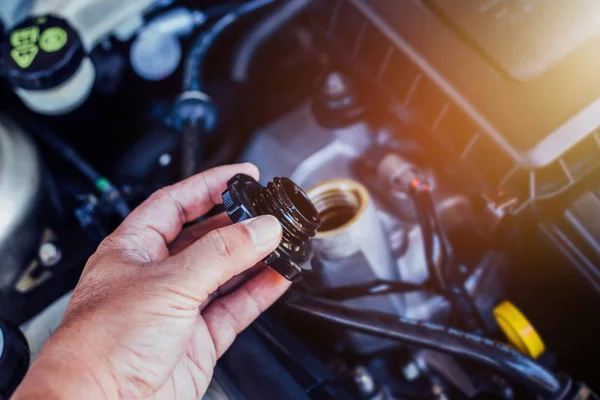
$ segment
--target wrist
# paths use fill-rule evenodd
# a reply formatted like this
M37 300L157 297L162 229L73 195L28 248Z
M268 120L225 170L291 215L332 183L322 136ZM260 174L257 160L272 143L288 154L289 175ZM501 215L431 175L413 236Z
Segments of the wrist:
M12 400L34 400L38 399L51 400L74 399L101 400L118 398L118 392L114 380L105 373L104 362L100 359L75 337L68 332L58 330L42 350L39 356L34 362L25 378L13 396Z

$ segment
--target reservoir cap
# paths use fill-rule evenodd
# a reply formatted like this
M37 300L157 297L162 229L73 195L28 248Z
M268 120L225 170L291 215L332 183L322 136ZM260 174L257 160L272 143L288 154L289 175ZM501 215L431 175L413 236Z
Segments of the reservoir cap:
M42 90L54 88L68 80L76 73L85 56L85 52L79 36L66 20L51 15L30 17L12 29L6 32L2 40L2 73L13 86L28 90Z

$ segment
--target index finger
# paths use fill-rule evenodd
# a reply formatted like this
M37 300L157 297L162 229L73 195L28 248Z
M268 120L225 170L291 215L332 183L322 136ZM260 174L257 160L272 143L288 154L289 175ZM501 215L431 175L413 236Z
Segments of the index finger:
M227 182L230 178L239 173L246 174L258 179L259 173L257 168L249 163L217 167L198 174L176 184L163 188L156 192L140 205L128 216L111 236L110 243L122 247L130 253L142 257L144 262L151 262L164 259L169 256L168 246L179 234L186 223L196 220L216 205L222 203L221 194L226 188Z

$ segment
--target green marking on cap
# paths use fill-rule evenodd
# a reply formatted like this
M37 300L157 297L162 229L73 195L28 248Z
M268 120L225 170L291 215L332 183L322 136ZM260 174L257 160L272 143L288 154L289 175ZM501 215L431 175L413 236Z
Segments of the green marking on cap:
M67 42L67 32L63 28L57 27L52 27L44 30L41 35L39 42L40 48L46 52L54 52L58 51L64 47Z
M10 52L11 56L15 62L20 68L25 69L31 65L39 51L38 47L35 45L29 45L31 46L26 46L15 48Z
M34 45L37 43L39 36L39 27L35 26L32 26L13 31L10 36L10 41L11 45L15 48Z
M13 47L10 54L12 58L19 67L23 69L28 68L33 62L39 51L37 44L39 37L39 28L36 26L32 26L16 30L10 34L10 42Z
M104 192L105 192L112 187L112 185L110 181L106 178L102 177L98 179L97 179L95 183L95 185L99 191Z
M47 18L45 17L39 17L36 19L36 23L42 25L40 24L44 24L47 20Z

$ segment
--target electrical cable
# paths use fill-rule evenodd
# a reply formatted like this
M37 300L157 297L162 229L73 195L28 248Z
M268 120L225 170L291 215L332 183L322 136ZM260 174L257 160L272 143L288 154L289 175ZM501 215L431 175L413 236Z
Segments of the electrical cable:
M530 358L509 347L483 337L428 322L417 321L371 311L356 310L332 301L301 293L296 293L285 301L285 306L290 310L316 318L322 321L368 334L399 341L405 344L419 346L465 358L491 368L505 377L523 385L536 394L546 399L561 399L570 385L570 380L561 381L556 375Z
M206 56L212 46L223 32L230 26L242 17L250 13L276 2L278 0L254 0L242 5L233 11L220 18L215 24L206 31L202 32L196 39L192 45L185 62L184 69L183 87L182 89L184 93L190 91L203 91L204 81L206 69Z
M450 246L447 240L444 240L443 232L437 222L437 218L428 185L415 179L411 184L410 189L410 193L415 206L418 222L421 228L424 245L425 257L426 264L430 276L436 283L437 287L441 292L445 292L448 286L446 277L449 263L450 263ZM439 263L436 259L435 252L436 236L440 254L440 258Z
M470 294L465 290L463 282L456 282L456 266L452 246L443 228L439 222L430 190L427 184L416 179L411 182L409 191L414 203L419 224L421 228L424 245L425 259L429 274L438 289L450 302L454 310L469 330L476 332L482 332L486 325ZM436 243L439 250L439 262L435 256Z
M248 80L250 67L254 58L259 50L264 44L268 40L278 31L290 21L301 13L310 4L315 0L296 0L285 3L266 17L253 28L244 38L237 48L233 58L231 73L232 81L242 84Z

